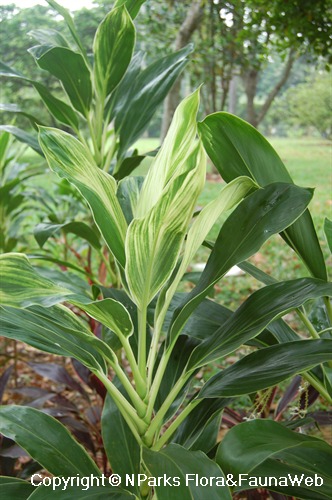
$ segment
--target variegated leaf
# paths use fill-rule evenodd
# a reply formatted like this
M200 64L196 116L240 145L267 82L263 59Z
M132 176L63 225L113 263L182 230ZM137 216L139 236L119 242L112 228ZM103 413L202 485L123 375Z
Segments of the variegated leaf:
M175 112L170 128L161 148L149 170L142 188L141 193L134 216L138 218L144 216L158 201L165 187L173 177L179 175L187 170L186 159L197 134L196 116L199 104L199 89L182 101Z
M135 28L130 16L124 6L123 6L110 11L98 27L94 41L94 75L96 86L100 95L104 98L112 92L120 82L126 71L132 56L135 43Z
M126 308L119 302L113 299L109 298L99 301L93 301L88 297L82 294L78 294L66 288L57 286L51 281L38 274L32 266L25 255L21 254L4 254L0 256L1 274L0 294L1 302L5 305L18 308L25 308L31 306L38 305L49 307L60 302L66 301L86 311L89 315L109 328L120 337L127 337L131 335L133 331L133 325L129 314Z
M167 185L159 200L144 217L133 220L129 227L126 242L126 278L133 299L140 308L145 308L169 278L176 264L184 240L185 234L193 212L197 198L203 188L205 175L205 157L202 147L199 142L187 156L185 164L188 171L171 180Z
M199 214L195 219L187 234L184 251L179 269L167 291L161 293L158 302L156 312L156 317L160 316L161 321L163 321L164 313L160 315L160 311L167 309L172 298L183 276L197 251L207 236L209 232L221 214L231 209L243 199L256 185L249 177L240 177L223 187L216 199L210 202Z
M108 246L120 265L124 267L125 262L124 243L127 224L116 195L117 186L114 178L98 168L93 159L89 150L79 141L72 136L62 131L52 128L40 127L40 133L39 138L42 149L52 170L60 176L65 178L78 189L89 204L97 226Z

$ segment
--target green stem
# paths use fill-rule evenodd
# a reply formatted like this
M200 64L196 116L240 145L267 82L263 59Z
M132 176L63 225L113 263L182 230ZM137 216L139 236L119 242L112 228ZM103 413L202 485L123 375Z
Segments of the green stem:
M146 384L140 372L133 352L131 346L127 337L121 337L120 340L124 349L127 359L131 368L135 383L136 389L140 397L143 399L146 397L146 393L147 389Z
M326 328L322 330L319 331L319 333L320 337L323 333L329 332L327 331L332 331L332 327L327 327L329 328Z
M161 333L161 329L159 328L157 324L155 329L153 335L150 347L147 364L147 373L148 377L147 382L147 386L150 387L151 385L154 367L157 356L159 342Z
M191 375L192 371L184 372L177 381L161 406L150 425L145 435L145 439L147 444L152 443L154 435L160 430L163 424L163 419L176 397Z
M141 399L131 384L129 380L119 364L113 362L111 365L115 373L119 379L130 398L134 406L137 411L139 417L141 418L145 415L146 411L146 405Z
M172 423L151 449L155 451L159 451L168 441L173 434L180 425L190 413L202 400L194 400L186 406L184 410L180 414Z
M310 321L307 316L300 308L296 309L298 315L306 327L307 327L310 334L313 339L320 339L320 337L319 335Z
M308 373L306 372L301 374L303 378L309 382L320 394L320 395L326 399L326 401L332 404L332 398L325 388L321 383Z
M99 340L94 337L89 337L89 341L108 362L108 363L115 372L131 400L135 407L139 416L139 417L143 417L146 413L147 408L146 405L139 396L132 385L124 372L111 348L105 343L101 343Z
M126 399L121 393L108 378L106 375L100 372L95 372L96 375L101 381L104 385L107 391L110 395L116 404L123 417L127 423L134 435L139 444L142 444L142 440L140 436L143 435L146 429L146 426L142 420L138 416L134 409Z
M100 166L101 159L100 154L100 150L97 141L95 133L90 117L87 117L87 121L89 129L89 132L92 140L94 151L94 159L97 165Z
M146 332L147 312L147 308L144 303L141 310L138 309L138 367L141 375L144 380L146 380Z
M329 297L324 297L324 302L325 304L328 317L329 317L330 323L332 323L332 303Z
M146 419L149 420L151 419L154 407L155 401L157 397L161 382L164 375L171 352L171 350L166 350L163 354L161 359L154 379L149 394L149 399L147 411L146 415Z

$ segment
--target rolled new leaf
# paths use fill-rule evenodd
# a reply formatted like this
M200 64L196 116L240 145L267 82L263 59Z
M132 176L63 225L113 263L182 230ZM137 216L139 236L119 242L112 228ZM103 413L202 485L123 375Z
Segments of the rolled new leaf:
M152 300L169 278L176 265L185 236L186 230L192 216L196 201L204 185L205 163L199 143L186 159L187 172L178 176L167 185L160 199L144 217L134 219L129 226L126 241L126 277L132 298L139 308L147 307Z
M128 11L133 19L136 17L139 12L140 8L146 0L116 0L114 7L115 8L122 6L125 6Z

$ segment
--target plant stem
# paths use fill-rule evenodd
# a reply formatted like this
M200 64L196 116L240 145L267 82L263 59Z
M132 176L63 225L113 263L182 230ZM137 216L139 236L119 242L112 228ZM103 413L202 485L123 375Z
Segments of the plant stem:
M155 362L157 355L158 348L161 331L157 324L155 329L153 335L151 342L148 358L147 365L147 375L148 377L147 382L147 386L150 387L152 379Z
M89 129L89 132L92 140L94 151L94 159L97 165L100 166L100 162L101 160L100 156L100 152L95 134L95 133L91 120L89 116L87 116L87 121Z
M332 323L332 303L329 297L324 297L324 302L325 304L328 317L329 317L330 323Z
M146 384L140 372L134 355L128 339L127 337L121 337L120 340L124 349L127 359L131 368L135 383L136 389L140 397L143 399L145 398L147 389Z
M202 400L194 400L188 404L185 408L179 415L166 430L163 434L151 449L157 451L158 451L164 446L180 425L190 413Z
M142 309L138 309L138 367L141 375L144 380L146 380L146 329L147 311L147 307L143 303Z
M330 395L322 385L321 383L308 373L305 372L300 375L309 382L320 394L322 396L326 399L326 401L332 404L332 398Z
M126 399L121 393L108 378L104 373L97 371L99 372L95 372L96 375L103 383L108 392L116 404L123 417L127 423L134 435L139 444L143 444L140 436L143 435L146 429L146 426L142 420L138 416L134 409Z
M176 397L191 375L192 371L184 372L177 381L161 406L150 425L145 435L145 437L147 444L153 441L153 437L157 431L159 431L163 424L163 419Z
M111 365L115 373L119 379L130 398L133 404L137 411L139 417L143 417L146 412L146 405L141 399L131 384L129 380L119 364L117 363L112 363Z
M306 327L307 327L310 334L313 339L320 339L320 337L319 335L312 324L307 316L300 308L296 309L298 315Z
M148 420L150 420L153 412L154 405L159 389L162 379L164 375L171 352L171 350L166 350L163 354L161 359L154 379L149 394L149 399L147 411L146 416Z

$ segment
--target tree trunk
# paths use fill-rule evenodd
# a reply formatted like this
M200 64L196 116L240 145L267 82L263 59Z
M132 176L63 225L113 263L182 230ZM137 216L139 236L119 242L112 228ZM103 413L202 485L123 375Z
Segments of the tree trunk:
M237 75L233 75L232 79L230 80L229 91L228 112L234 114L236 114L237 100L237 91L238 79Z
M296 50L292 48L289 53L285 66L279 80L277 82L267 97L264 103L261 107L259 111L256 110L254 101L256 94L259 75L259 69L254 69L252 68L246 71L242 74L247 98L247 121L257 128L266 115L272 104L275 98L285 84L290 75L294 63L296 59Z
M192 35L199 25L203 14L203 10L201 4L201 0L199 0L192 5L188 11L186 17L181 26L175 41L175 50L179 50L189 43ZM163 120L161 130L161 141L165 137L173 116L175 110L180 100L181 77L178 78L166 98L164 104Z
M244 83L245 91L247 99L247 121L255 127L257 127L258 121L257 123L257 118L254 101L256 95L258 79L259 72L258 69L251 68L244 72L242 76Z
M293 65L296 59L296 51L292 48L289 53L287 61L281 76L279 80L269 94L266 99L262 107L261 108L257 118L257 125L259 125L264 118L271 106L275 98L285 84L290 75Z

